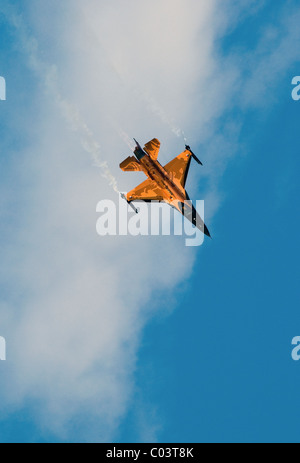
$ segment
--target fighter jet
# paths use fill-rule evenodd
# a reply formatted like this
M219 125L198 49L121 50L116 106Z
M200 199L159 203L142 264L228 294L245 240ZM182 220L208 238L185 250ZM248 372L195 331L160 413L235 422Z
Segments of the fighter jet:
M207 236L210 237L208 229L192 204L185 188L192 158L199 164L203 165L192 151L190 147L186 146L183 152L164 167L157 160L161 144L156 138L148 142L143 149L135 139L136 145L134 152L135 157L129 157L119 165L123 171L141 171L145 173L148 179L127 194L122 196L137 214L139 212L132 203L136 201L150 202L154 201L167 203L184 215L191 223Z

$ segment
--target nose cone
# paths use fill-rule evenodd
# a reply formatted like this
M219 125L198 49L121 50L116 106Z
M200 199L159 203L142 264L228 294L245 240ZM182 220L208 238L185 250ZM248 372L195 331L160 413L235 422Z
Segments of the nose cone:
M211 238L210 232L209 231L206 225L204 223L204 234L210 238Z
M182 212L185 217L196 227L203 233L210 238L211 238L210 232L202 219L194 207L188 203L183 203L182 206Z

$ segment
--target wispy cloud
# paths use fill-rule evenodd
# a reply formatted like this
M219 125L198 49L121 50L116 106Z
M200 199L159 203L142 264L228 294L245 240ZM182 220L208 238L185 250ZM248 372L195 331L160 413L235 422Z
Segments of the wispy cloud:
M177 135L186 130L192 143L206 142L210 156L207 168L210 176L211 204L219 204L218 179L213 172L216 166L220 176L231 153L238 149L240 124L235 121L227 122L224 132L216 123L216 119L225 113L236 93L233 89L242 72L234 59L225 60L214 47L223 20L222 3L216 1L166 0L98 2L94 0L57 2L43 2L32 0L26 8L26 21L16 22L15 34L23 44L33 73L38 73L42 85L35 91L42 104L38 116L32 121L36 129L26 153L24 206L15 221L17 226L13 234L3 242L3 269L0 274L10 294L1 305L2 329L6 329L10 362L9 373L0 386L3 404L17 407L27 402L34 403L33 415L61 438L99 441L112 440L132 396L138 348L143 326L158 307L150 305L158 293L172 290L191 274L196 253L175 238L101 238L96 235L96 203L103 198L115 197L113 190L99 175L87 153L99 155L101 142L101 163L111 183L124 191L133 186L139 177L120 175L118 164L130 151L115 127L144 141L157 136L162 142L161 162L168 161L179 149ZM24 24L30 23L30 35Z

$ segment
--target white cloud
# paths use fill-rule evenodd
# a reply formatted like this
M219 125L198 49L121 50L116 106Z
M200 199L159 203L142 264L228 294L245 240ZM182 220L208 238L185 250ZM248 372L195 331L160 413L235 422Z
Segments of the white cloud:
M17 222L18 228L11 237L4 253L5 270L2 274L15 296L11 295L2 311L10 313L3 327L9 340L10 373L1 386L3 402L14 407L33 400L38 420L61 438L72 439L77 422L83 440L111 440L120 420L124 414L133 389L136 356L142 329L147 319L157 308L157 296L160 292L166 294L190 274L195 258L193 251L185 248L182 240L162 238L101 238L96 235L96 204L101 198L117 197L82 146L81 140L98 141L111 169L124 190L141 178L119 173L118 164L130 151L113 127L117 125L143 142L157 135L166 141L163 155L167 161L173 153L169 154L165 148L178 148L178 144L168 125L162 123L152 109L144 109L146 94L158 101L168 116L179 113L179 122L188 125L189 115L180 116L181 106L184 114L189 112L188 100L184 93L196 85L201 65L208 60L213 33L207 33L207 24L212 23L213 1L208 8L205 2L193 3L187 14L185 2L157 2L155 13L153 2L128 2L126 9L122 1L112 8L108 2L68 3L73 22L64 31L60 30L60 4L45 5L35 1L31 19L33 28L51 20L51 36L47 29L34 32L40 44L37 54L35 42L29 39L22 21L15 22L29 58L32 69L47 86L46 96L41 92L38 118L32 121L36 126L35 137L15 173L32 185L24 193L24 203ZM58 92L51 67L51 52L58 58ZM197 33L203 38L203 54L195 55ZM76 114L75 107L82 114L73 122L70 112ZM151 17L151 29L143 17ZM64 43L63 53L55 48ZM51 45L48 51L43 45L49 41ZM154 305L152 311L148 305L152 298ZM167 142L173 135L173 143Z
M57 66L57 88L64 101L58 98L55 79L51 81L50 93L45 96L42 87L37 89L41 103L37 117L32 121L36 128L30 149L23 153L22 162L15 167L17 176L23 179L24 202L18 214L17 229L7 242L3 255L3 268L0 275L12 292L3 303L1 312L10 360L10 373L0 386L3 403L16 407L29 401L33 403L37 419L61 438L72 440L80 433L82 440L111 440L126 410L133 391L136 358L143 326L157 308L157 294L167 294L189 276L195 260L195 250L185 248L183 241L174 238L101 238L96 235L96 205L100 199L117 197L82 145L82 140L100 143L98 151L108 164L122 191L134 186L141 178L138 174L126 175L118 170L119 162L131 152L116 131L115 126L144 142L156 136L162 140L161 162L166 162L181 149L181 142L170 129L188 128L190 141L195 143L211 132L215 120L225 109L239 75L236 65L230 63L219 79L223 62L214 51L214 38L218 37L222 17L217 1L168 0L88 1L42 2L32 0L28 7L31 26L39 43L38 53L26 46L34 72L38 72L41 81L49 81L49 65L54 59ZM224 159L238 139L239 126L229 124L227 133L231 134L230 146L221 154L213 154L210 169L217 162L224 164ZM80 111L80 124L77 119L72 131L71 117L63 112L65 107ZM220 196L212 189L210 193L217 208ZM224 146L224 135L217 135L219 145ZM26 32L19 24L19 31L24 42ZM211 184L218 189L213 177Z

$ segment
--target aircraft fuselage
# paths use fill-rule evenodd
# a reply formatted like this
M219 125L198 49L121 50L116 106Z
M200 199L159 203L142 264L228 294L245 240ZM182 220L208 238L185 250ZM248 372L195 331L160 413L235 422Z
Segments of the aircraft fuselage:
M202 164L187 144L184 151L164 167L157 160L160 147L160 143L158 139L153 139L145 145L144 150L136 140L136 147L134 151L135 158L129 157L120 164L120 168L124 171L140 171L144 172L148 179L128 193L122 196L137 214L139 212L132 203L135 201L145 201L150 202L154 201L163 202L178 210L182 215L201 231L208 236L210 236L209 231L190 200L185 188L187 178L192 158L196 160L198 164Z
M134 153L142 168L145 174L159 186L162 190L166 190L168 198L172 201L174 200L178 200L183 203L186 199L185 190L176 185L172 180L170 176L159 162L152 159L141 147L137 147Z

